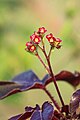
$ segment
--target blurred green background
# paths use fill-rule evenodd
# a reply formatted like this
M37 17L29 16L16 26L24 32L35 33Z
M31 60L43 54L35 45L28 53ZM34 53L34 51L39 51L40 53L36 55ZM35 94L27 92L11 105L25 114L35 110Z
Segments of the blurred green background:
M42 79L46 72L44 68L36 57L28 53L24 50L25 48L25 43L29 40L29 36L33 34L33 32L39 28L39 27L44 26L48 31L48 33L51 32L56 36L61 38L63 40L62 47L60 50L55 50L52 56L51 55L52 64L54 71L55 74L61 71L62 70L68 70L72 72L76 71L80 71L80 0L41 0L0 0L0 80L9 80L15 76L16 75L24 71L26 71L31 69ZM0 120L6 120L13 115L23 112L24 112L24 107L28 105L36 106L35 105L36 103L41 105L45 100L50 100L46 94L42 91L38 90L33 90L27 92L19 93L15 95L11 96L0 101ZM61 90L64 100L67 104L69 103L71 94L75 90L70 85L64 82L58 82L60 90ZM57 101L60 103L59 99L53 86L53 84L49 84L47 88L49 89ZM76 87L80 89L80 86Z

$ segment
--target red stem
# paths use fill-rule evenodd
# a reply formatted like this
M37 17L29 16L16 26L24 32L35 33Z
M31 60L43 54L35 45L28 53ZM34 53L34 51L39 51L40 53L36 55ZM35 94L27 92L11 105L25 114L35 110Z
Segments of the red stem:
M50 75L53 79L54 84L56 89L61 102L62 106L64 106L64 102L61 95L60 91L57 84L56 79L53 73L51 66L50 61L44 49L43 52L47 60L48 65L50 70Z
M52 51L52 47L51 45L50 50L48 56L49 60L50 59L51 51Z
M41 49L45 56L49 67L49 68L48 70L44 63L40 57L39 55L38 57L47 70L50 75L53 79L54 84L59 97L62 105L63 107L65 105L63 100L59 89L57 84L56 79L53 73L50 62L50 56L52 48L50 49L49 54L48 56L46 53L45 48L43 40L42 41L43 47L42 49L39 45L40 50Z
M60 108L58 104L51 95L49 91L45 88L43 90L45 91L52 101L55 106L58 110L60 113Z
M48 72L49 74L50 72L50 71L48 67L46 66L41 58L38 53L36 55L45 68Z

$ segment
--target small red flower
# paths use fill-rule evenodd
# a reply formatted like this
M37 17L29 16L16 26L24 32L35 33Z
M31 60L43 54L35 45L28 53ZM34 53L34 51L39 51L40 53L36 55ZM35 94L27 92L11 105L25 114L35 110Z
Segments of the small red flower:
M35 33L31 36L30 35L31 42L32 40L35 44L39 44L41 41L41 37L39 36Z
M46 35L46 37L50 43L54 43L52 42L56 41L56 39L51 32L50 34Z
M51 32L50 34L46 35L46 37L51 45L52 47L56 47L58 49L62 46L59 44L63 41L62 40L58 38L55 38Z
M60 42L59 43L63 41L59 38L56 38L56 42Z
M42 28L39 28L37 33L39 34L43 34L47 31L44 27L40 27Z
M26 50L30 52L34 52L36 50L36 46L31 42L27 42L26 45L27 46Z
M32 34L30 37L31 40L33 41L35 37L35 34Z
M61 44L62 40L58 38L56 38L56 42L55 40L54 45L57 49L61 48L60 42Z

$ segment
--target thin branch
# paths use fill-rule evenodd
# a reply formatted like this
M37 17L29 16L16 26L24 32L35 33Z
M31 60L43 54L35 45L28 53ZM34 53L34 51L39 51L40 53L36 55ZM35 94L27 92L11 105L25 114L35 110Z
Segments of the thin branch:
M60 91L57 84L56 79L53 73L51 66L50 61L45 51L43 51L44 54L46 58L49 68L50 74L49 72L50 75L53 79L54 84L59 97L61 102L62 106L64 106L64 102L61 95Z
M49 74L50 72L49 68L45 65L45 64L41 58L38 53L36 55L45 68L46 69Z
M53 79L54 84L59 97L62 105L63 107L65 105L63 100L59 89L57 84L56 79L54 75L51 67L50 58L49 59L51 52L51 51L50 49L49 56L47 54L45 50L45 46L44 48L42 48L38 45L40 49L41 49L44 54L48 64L49 68L47 68L47 67L42 60L38 54L37 55L39 59L46 69L50 75ZM51 49L52 49L52 48L51 47Z
M42 89L45 91L52 101L55 106L58 110L60 113L60 108L57 102L56 102L54 98L46 88Z
M50 56L52 51L52 47L51 45L50 50L48 56L49 60L50 58Z

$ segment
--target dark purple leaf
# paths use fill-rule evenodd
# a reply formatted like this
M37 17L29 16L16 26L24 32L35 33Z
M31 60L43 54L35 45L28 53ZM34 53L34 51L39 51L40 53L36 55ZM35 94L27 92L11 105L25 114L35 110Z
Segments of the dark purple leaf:
M45 102L42 106L42 111L40 110L35 110L32 115L30 120L52 120L53 115L54 111L54 109L52 105L47 101L48 102Z
M11 117L9 120L25 120L29 118L33 112L33 111L29 112L26 112L22 114Z
M45 102L42 106L42 116L43 120L52 120L54 109L52 105L48 102Z
M38 104L37 103L35 108L31 107L27 107L29 106L25 107L25 111L29 111L27 112L34 110L40 110L40 108Z
M35 110L32 115L30 120L43 120L42 117L41 111L39 110Z
M65 81L72 85L74 87L75 87L80 84L80 73L79 72L75 72L74 74L68 71L61 71L59 74L55 75L56 80L59 81ZM51 81L52 83L52 78L48 75L46 75L43 80L43 82L45 86L49 84ZM45 79L46 78L48 79Z
M34 72L30 71L26 72L24 72L18 75L12 79L12 82L0 82L0 99L2 99L12 94L14 94L18 92L20 92L31 89L35 88L36 89L37 88L42 89L44 87L41 80L36 76Z
M12 117L9 119L7 120L18 120L18 118L23 114L18 114L20 115L17 115L13 117Z
M10 81L6 82L8 81L5 82L1 81L0 84L0 99L2 99L6 97L16 93L19 92L26 91L32 89L44 89L44 87L50 83L51 81L52 83L52 79L48 74L42 79L44 80L40 80L33 71L27 71L29 72L24 72L18 75L11 80L13 81L8 82ZM74 74L70 72L66 71L63 71L59 73L60 74L55 75L57 81L61 80L64 81L68 82L69 83L75 87L80 83L80 73L77 72Z
M75 112L76 114L76 110L80 107L80 89L78 90L72 94L72 96L70 102L70 113L74 114ZM80 112L80 111L79 110L79 112Z
M54 111L54 109L52 105L48 102L46 102L42 105L42 109L40 109L39 105L35 105L37 106L34 108L30 107L26 107L25 109L25 113L14 116L9 119L10 120L27 120L25 119L30 118L30 120L52 120L53 115Z
M0 99L1 99L10 95L21 91L20 89L21 85L17 83L11 82L0 82Z
M9 119L10 120L25 120L30 117L35 110L40 110L39 104L38 106L36 103L36 107L32 108L34 107L27 107L29 106L25 107L25 113L14 116Z
M23 90L28 89L32 89L30 88L34 87L35 84L37 85L35 87L38 87L38 84L41 85L42 84L40 80L33 71L29 70L31 71L24 72L18 75L12 79L13 82L18 83L22 85L21 89ZM36 83L37 83L37 84L36 84Z

